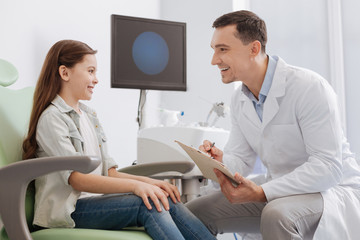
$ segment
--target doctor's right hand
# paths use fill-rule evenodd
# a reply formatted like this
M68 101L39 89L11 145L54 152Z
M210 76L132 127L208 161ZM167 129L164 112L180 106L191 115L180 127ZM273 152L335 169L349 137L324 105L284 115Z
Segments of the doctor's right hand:
M199 146L199 150L203 151L203 152L207 153L216 160L222 162L223 155L223 151L217 148L213 143L208 140L204 140L202 145Z

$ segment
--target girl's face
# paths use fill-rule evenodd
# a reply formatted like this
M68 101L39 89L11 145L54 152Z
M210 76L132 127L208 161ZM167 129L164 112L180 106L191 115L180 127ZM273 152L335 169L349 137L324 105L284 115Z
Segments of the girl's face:
M69 95L72 99L76 101L81 100L90 100L92 96L94 87L98 82L96 75L97 67L97 63L95 55L88 54L84 56L82 61L78 63L73 67L68 69L68 79L67 84L68 84L67 88Z

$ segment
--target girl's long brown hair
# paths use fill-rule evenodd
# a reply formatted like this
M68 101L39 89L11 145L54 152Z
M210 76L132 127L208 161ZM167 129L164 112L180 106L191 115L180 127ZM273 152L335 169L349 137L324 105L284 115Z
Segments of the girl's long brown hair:
M60 91L61 87L61 78L59 74L59 67L63 65L71 69L76 64L82 61L85 55L90 54L94 54L98 51L92 49L86 44L79 41L71 40L63 40L54 44L49 51L45 59L34 93L33 102L33 106L30 119L28 134L23 143L23 159L36 158L36 152L38 147L36 139L36 133L38 121L43 111L49 106L52 101Z

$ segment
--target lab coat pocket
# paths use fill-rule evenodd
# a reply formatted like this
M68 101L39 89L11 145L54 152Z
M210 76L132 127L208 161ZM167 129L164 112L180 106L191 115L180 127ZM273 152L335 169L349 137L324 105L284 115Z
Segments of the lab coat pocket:
M290 158L292 160L298 159L304 157L304 153L306 153L304 144L300 128L295 124L283 124L281 125L271 125L271 131L272 139L273 139L276 150L282 156L286 158Z

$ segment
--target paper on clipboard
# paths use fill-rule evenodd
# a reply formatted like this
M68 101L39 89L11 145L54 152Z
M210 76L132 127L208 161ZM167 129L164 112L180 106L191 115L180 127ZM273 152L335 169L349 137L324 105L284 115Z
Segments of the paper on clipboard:
M193 147L188 146L180 142L175 140L175 142L179 144L189 156L195 163L197 165L204 176L204 177L212 180L218 182L218 179L216 175L213 170L215 168L219 170L223 173L229 178L232 183L238 185L239 183L234 177L232 173L220 162L210 157L210 156L203 152Z

